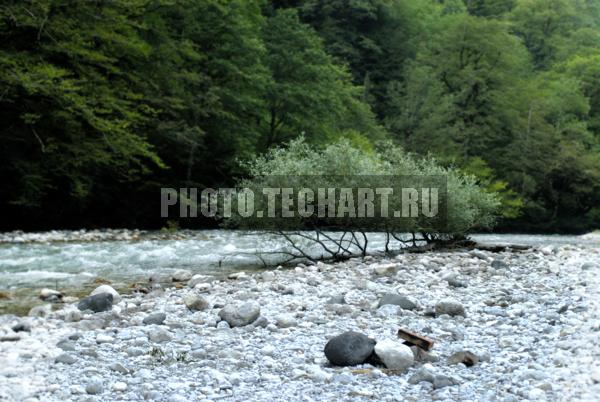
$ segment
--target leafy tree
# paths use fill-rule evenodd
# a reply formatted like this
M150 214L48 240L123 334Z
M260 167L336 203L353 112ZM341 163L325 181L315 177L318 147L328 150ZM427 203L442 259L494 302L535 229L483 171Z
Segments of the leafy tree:
M266 86L267 112L263 120L264 140L265 148L304 134L311 142L324 143L337 137L346 130L355 129L368 137L379 137L381 133L369 109L360 99L360 89L352 84L349 76L343 68L335 64L332 59L324 50L320 39L310 27L300 22L295 10L278 10L268 21L264 30L264 39L267 52L265 61L272 78Z
M463 0L467 8L468 12L472 15L491 18L490 17L498 18L511 11L515 6L518 0Z
M403 2L380 0L312 0L304 3L300 8L302 19L314 27L324 40L328 51L341 61L349 65L355 83L363 85L365 90L364 99L369 102L379 117L385 116L387 112L386 86L389 81L402 81L401 68L402 64L413 55L416 41L427 34L426 26L436 6L428 0L417 0L409 2Z
M91 195L97 180L101 178L113 181L127 181L144 173L151 166L162 167L163 163L147 140L145 131L141 129L151 119L154 109L142 100L139 85L143 78L134 67L148 59L151 49L139 36L136 21L143 13L142 3L115 1L110 4L84 2L73 8L73 2L54 0L7 2L0 10L0 34L3 44L0 50L0 113L3 142L1 172L10 181L2 189L2 198L13 205L26 206L40 206L44 199L68 199L82 205Z
M576 13L572 0L520 0L512 12L511 20L514 25L514 32L521 37L533 57L534 65L538 68L549 68L554 61L559 48L567 43L569 34L576 26Z
M153 96L148 100L162 113L156 115L152 139L171 168L164 179L173 182L174 177L186 185L212 185L219 182L226 182L235 170L236 158L250 156L260 145L262 133L258 122L266 112L265 96L266 86L272 78L263 62L266 50L261 37L261 31L265 22L260 9L261 2L240 0L226 2L211 0L198 2L191 1L168 4L152 9L152 17L146 17L146 21L150 21L145 33L155 52L152 57L156 62L150 66L151 87L147 92ZM160 97L151 88L158 86Z
M415 60L407 65L404 85L390 86L390 97L396 112L388 115L387 126L405 141L412 150L425 150L450 158L456 156L466 159L482 155L492 148L501 148L514 133L514 126L519 114L518 94L522 83L521 77L527 73L527 56L517 39L510 35L504 23L459 14L446 16L440 23L432 41L427 42L420 50Z

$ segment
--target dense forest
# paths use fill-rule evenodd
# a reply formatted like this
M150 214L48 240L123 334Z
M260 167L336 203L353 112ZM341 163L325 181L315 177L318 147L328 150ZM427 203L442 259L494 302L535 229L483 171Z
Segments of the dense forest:
M306 1L212 0L0 0L0 155L2 230L95 227L160 228L159 187L213 187L230 185L245 174L241 163L300 136L317 148L346 137L357 148L375 151L380 144L390 140L412 153L435 156L439 163L473 174L486 189L499 193L503 204L501 229L516 231L583 231L600 227L600 0L310 0Z

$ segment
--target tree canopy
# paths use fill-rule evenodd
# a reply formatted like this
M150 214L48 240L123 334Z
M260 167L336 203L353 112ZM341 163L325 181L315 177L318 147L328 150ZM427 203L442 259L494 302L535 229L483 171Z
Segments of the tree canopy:
M600 4L590 0L227 0L135 0L131 1L5 0L0 7L0 173L5 179L0 194L7 219L2 219L2 229L34 229L88 226L127 226L160 227L158 189L162 187L231 185L248 173L238 161L249 160L302 135L311 146L324 147L345 138L361 150L374 150L382 139L416 154L435 156L439 164L475 175L480 185L498 194L502 207L501 227L512 230L579 231L600 227Z

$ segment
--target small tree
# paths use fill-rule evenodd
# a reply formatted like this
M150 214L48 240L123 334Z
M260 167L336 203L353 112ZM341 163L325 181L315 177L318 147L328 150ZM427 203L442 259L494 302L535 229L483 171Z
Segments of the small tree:
M386 251L391 251L389 247L391 237L405 244L416 246L418 241L433 245L464 239L471 230L491 228L495 222L495 214L499 204L497 197L479 187L474 177L463 174L457 170L440 166L433 158L418 158L389 143L382 144L380 151L359 149L347 140L341 140L322 149L314 149L301 138L291 142L284 148L277 148L245 164L249 177L238 182L238 187L254 189L269 187L285 187L302 188L318 180L319 186L356 188L367 179L372 187L380 187L375 183L385 183L400 177L444 177L447 190L446 198L447 208L444 221L426 221L421 217L403 219L399 227L397 218L378 217L368 222L355 218L334 219L309 217L286 218L278 215L271 219L272 233L283 237L291 247L274 253L286 255L288 261L299 259L315 260L320 259L340 260L366 254L368 241L367 231L377 231L387 233ZM264 227L264 222L257 221L262 217L243 218L245 227ZM266 201L259 197L254 199L257 210L266 208ZM228 219L228 225L239 225L240 216ZM398 210L398 205L390 205L390 210Z

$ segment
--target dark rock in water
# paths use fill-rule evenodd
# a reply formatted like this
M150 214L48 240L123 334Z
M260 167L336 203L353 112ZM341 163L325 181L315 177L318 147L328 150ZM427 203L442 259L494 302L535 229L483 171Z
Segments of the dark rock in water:
M161 312L157 313L154 313L147 316L143 319L143 324L147 325L151 325L153 324L158 325L162 325L166 318L166 314Z
M351 366L365 363L372 355L376 341L363 334L352 331L347 331L329 340L324 349L325 356L333 364L339 366Z
M405 310L413 310L417 308L417 305L411 300L405 296L403 296L398 294L388 293L381 298L379 302L378 307L385 305L396 305L400 307Z
M29 323L22 321L19 322L11 327L11 329L15 332L31 332L31 327Z
M112 293L100 293L95 295L89 296L81 299L77 306L80 311L90 310L96 313L99 312L107 311L112 309L113 297Z
M494 259L491 264L492 267L496 269L505 269L509 267L507 263L502 260L498 259Z

